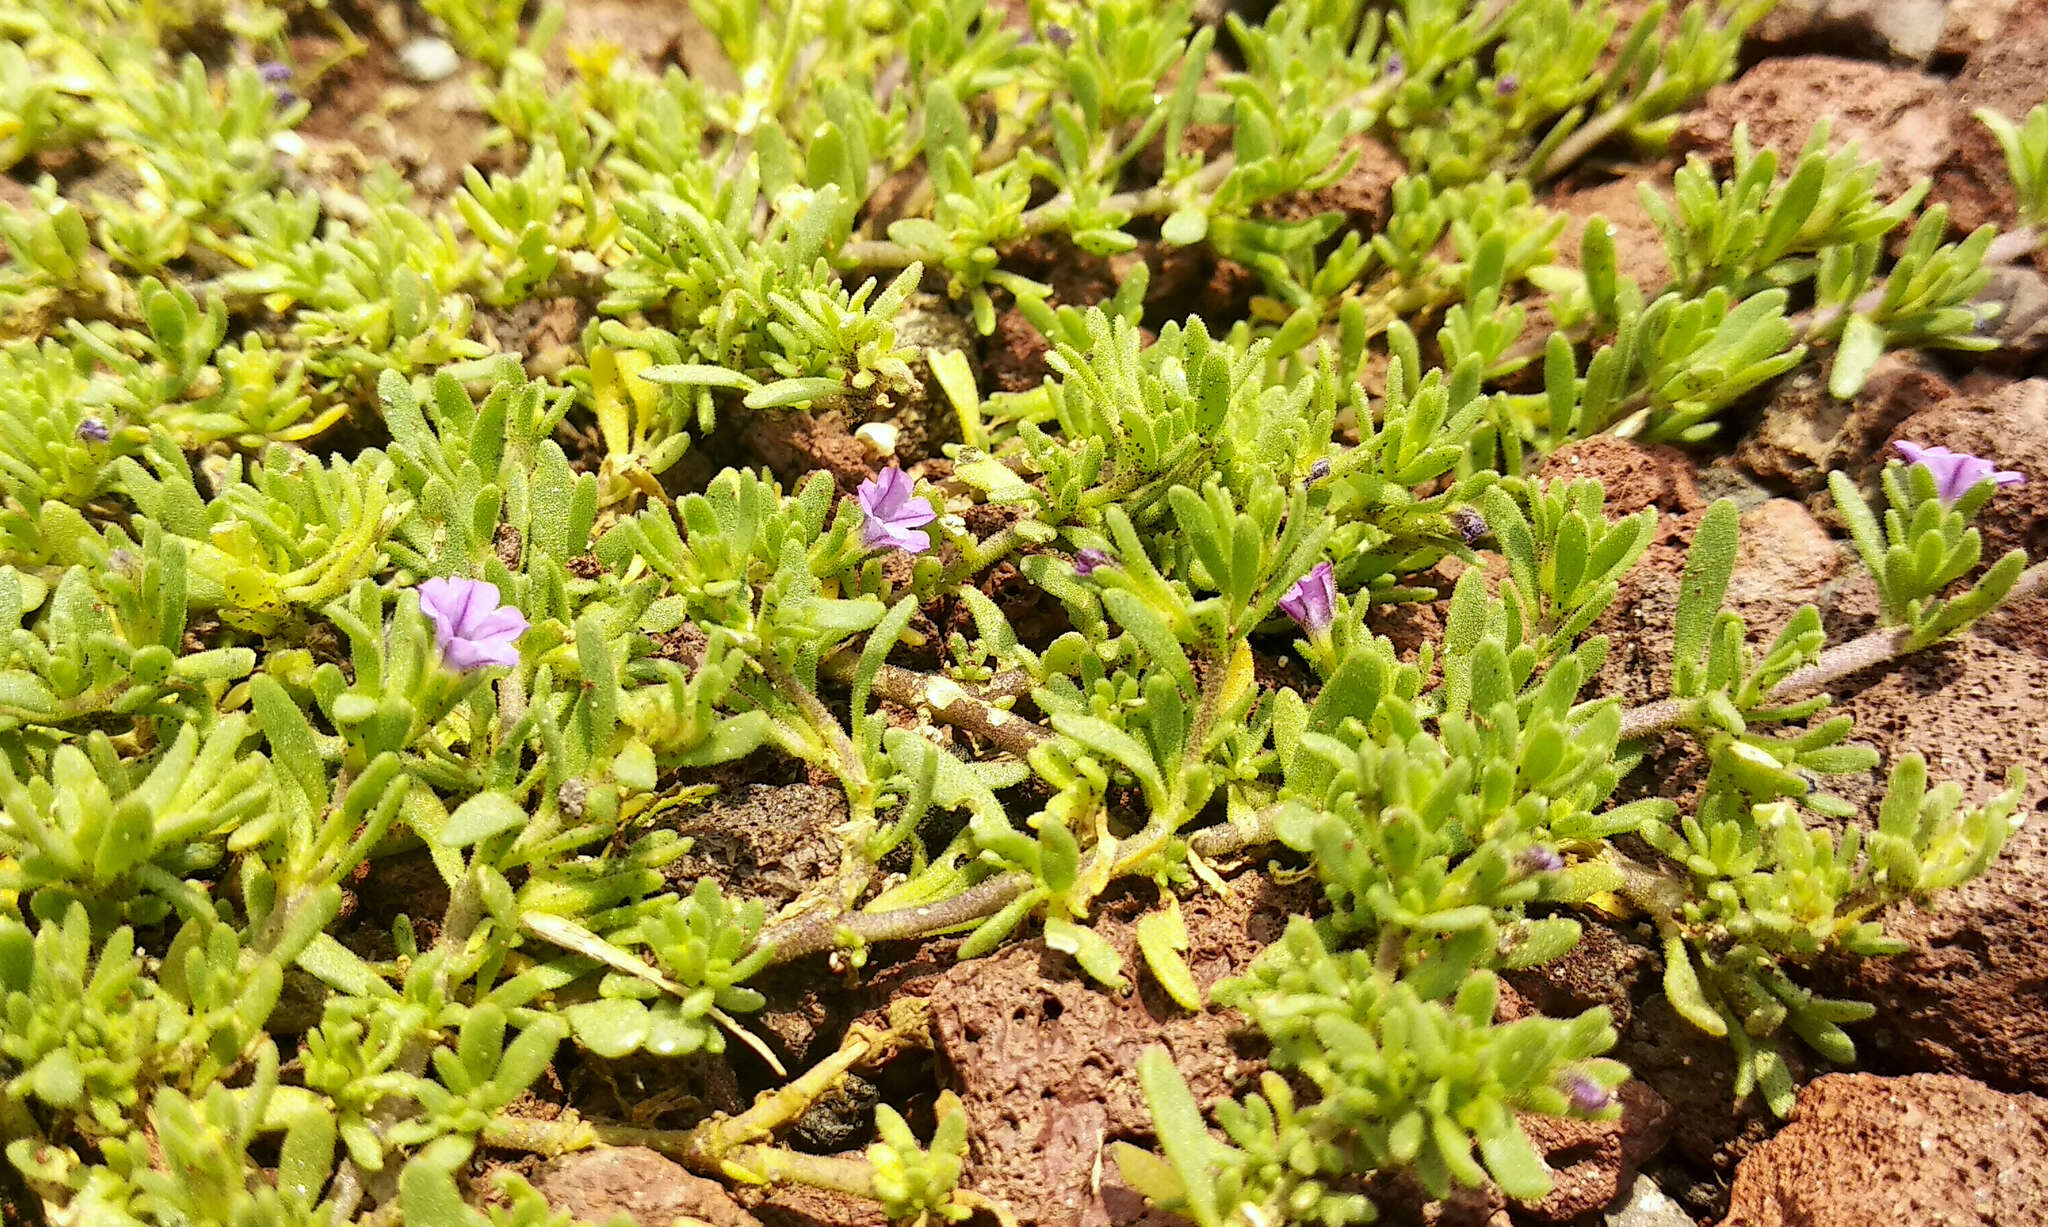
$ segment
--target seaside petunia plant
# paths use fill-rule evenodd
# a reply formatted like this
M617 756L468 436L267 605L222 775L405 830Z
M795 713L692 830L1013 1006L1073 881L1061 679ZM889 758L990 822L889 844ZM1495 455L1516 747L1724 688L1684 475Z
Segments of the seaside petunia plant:
M1766 0L1623 6L1610 0L942 3L692 0L687 72L586 37L559 4L437 0L377 19L309 0L0 0L0 353L0 1119L9 1199L55 1224L559 1227L565 1217L511 1170L527 1157L640 1145L730 1185L812 1185L915 1225L1014 1216L977 1189L973 1107L902 1061L838 1154L803 1140L876 1069L936 1041L923 996L865 997L909 951L941 962L1041 940L1040 970L1176 1011L1235 1009L1265 1070L1200 1101L1164 1046L1124 1069L1152 1124L1106 1141L1128 1185L1202 1227L1365 1222L1375 1173L1539 1199L1552 1183L1526 1119L1615 1119L1627 1077L1606 1012L1504 1018L1501 977L1569 957L1590 915L1631 920L1682 1023L1730 1046L1740 1096L1782 1116L1806 1067L1848 1064L1873 1005L1818 993L1813 963L1896 952L1886 913L1985 873L2018 821L2022 783L1966 793L1909 752L1881 765L1827 693L2048 585L2044 563L1984 556L1980 522L2043 476L1915 441L1828 477L1838 515L1881 600L1873 632L1832 645L1814 608L1756 627L1725 605L1740 542L1733 502L1698 515L1669 629L1616 616L1633 568L1670 525L1613 508L1598 482L1536 476L1543 456L1596 435L1708 448L1782 377L1816 371L1849 398L1887 352L1986 350L1990 272L2041 243L2048 114L1983 120L2008 155L2021 226L1959 233L1926 182L1889 194L1875 164L1820 125L1795 153L1733 140L1643 191L1663 260L1624 270L1607 221L1587 218L1571 251L1550 188L1665 150L1684 110L1733 73ZM1236 977L1200 978L1186 905L1279 865L1315 896ZM465 96L488 124L476 165L386 158L413 118ZM1617 633L1670 664L1668 690L1627 708L1602 683ZM1658 738L1697 750L1703 774L1684 798L1640 768ZM359 115L388 65L431 76L415 37L457 75ZM1391 606L1425 601L1438 629L1401 648L1385 635ZM757 828L801 843L801 873L741 846Z

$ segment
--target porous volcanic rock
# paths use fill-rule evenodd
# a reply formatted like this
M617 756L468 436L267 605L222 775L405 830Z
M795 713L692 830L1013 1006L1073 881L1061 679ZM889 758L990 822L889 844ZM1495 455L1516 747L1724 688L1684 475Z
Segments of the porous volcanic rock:
M1173 1004L1142 970L1131 930L1135 916L1121 917L1111 906L1095 927L1124 952L1126 974L1137 980L1135 992L1117 995L1084 978L1070 960L1034 939L950 968L931 987L932 1022L941 1060L969 1115L973 1145L973 1182L977 1191L1006 1204L1022 1224L1071 1226L1111 1222L1095 1172L1114 1166L1106 1147L1118 1139L1148 1144L1153 1126L1134 1073L1140 1055L1153 1044L1167 1047L1201 1105L1235 1093L1263 1066L1236 1012L1212 1009L1195 1015ZM1280 886L1259 874L1238 878L1228 898L1201 895L1181 903L1191 945L1185 957L1203 990L1243 970L1258 950L1280 937L1290 913L1306 910L1314 897L1308 885Z
M1638 186L1644 179L1624 178L1582 189L1554 194L1547 203L1567 217L1566 225L1553 245L1556 263L1575 269L1580 267L1585 225L1595 215L1607 222L1614 248L1617 273L1633 278L1646 297L1655 294L1670 281L1670 269L1661 234L1643 207ZM1647 180L1669 204L1672 198L1667 175Z
M1745 124L1752 147L1775 149L1783 166L1803 148L1816 121L1825 118L1831 122L1830 141L1834 149L1858 141L1864 157L1882 162L1876 190L1885 197L1895 196L1940 166L1948 155L1961 112L1953 103L1948 82L1919 71L1830 56L1800 56L1764 60L1735 81L1711 89L1699 108L1685 116L1673 143L1673 152L1699 154L1723 172L1731 163L1735 127Z
M1745 45L1776 51L1822 48L1840 54L1912 64L1924 64L1942 43L1947 24L1949 0L1783 0L1751 30Z
M542 1168L533 1183L555 1211L571 1213L580 1221L606 1222L621 1212L641 1227L669 1227L680 1218L714 1227L763 1227L758 1219L739 1206L718 1182L696 1176L657 1152L643 1147L601 1148L560 1157Z
M1974 635L1908 657L1861 688L1837 686L1838 709L1856 719L1855 740L1876 746L1888 764L1909 750L1924 755L1932 780L1954 780L1969 802L1982 802L2001 789L2008 766L2022 765L2029 776L2019 812L2026 819L1984 876L1932 899L1926 908L1900 906L1885 917L1886 929L1909 944L1908 952L1892 958L1842 960L1816 969L1821 991L1875 1002L1880 1014L1852 1032L1869 1054L1906 1068L1966 1074L2003 1089L2048 1092L2048 904L2048 775L2048 723L2040 714L2048 688L2048 659ZM1882 779L1830 778L1830 789L1857 803L1872 822L1883 790Z
M1737 1172L1724 1227L1870 1227L1874 1225L2021 1227L2048 1222L2048 1101L2035 1096L2003 1094L1965 1078L1929 1074L1890 1079L1864 1074L1833 1074L1803 1088L1788 1127L1750 1153Z
M2048 0L2018 0L2013 4L1968 6L2005 10L2001 13L1984 13L1976 19L1996 32L1976 45L1949 90L1959 121L1936 177L1934 197L1949 203L1951 225L1962 233L1988 221L2009 227L2015 220L2015 202L2002 151L1988 130L1971 115L1978 108L1992 108L2018 123L2032 107L2048 100ZM2036 267L2048 272L2048 253L2035 252Z
M1706 1035L1679 1016L1661 995L1642 1002L1611 1056L1628 1066L1635 1080L1657 1094L1669 1107L1669 1147L1647 1165L1663 1187L1696 1214L1715 1216L1725 1208L1724 1194L1739 1162L1778 1126L1757 1094L1738 1100L1734 1094L1737 1065L1727 1041ZM1797 1080L1812 1072L1801 1049L1787 1045L1786 1054Z
M1518 1122L1554 1171L1552 1192L1537 1202L1515 1204L1516 1219L1531 1223L1569 1224L1610 1204L1630 1188L1642 1163L1665 1145L1671 1134L1671 1109L1648 1085L1632 1080L1618 1090L1622 1115L1614 1121L1591 1121L1524 1114Z
M2006 23L2015 13L2031 6L2039 7L2042 0L1948 0L1944 31L1935 53L1937 61L1960 63L1997 37Z
M1727 592L1726 607L1744 616L1752 643L1768 644L1800 605L1815 602L1846 564L1843 550L1800 503L1771 498L1741 514L1738 561ZM1671 675L1670 639L1675 622L1678 593L1692 536L1704 511L1661 519L1649 548L1622 582L1618 598L1595 623L1592 631L1610 636L1611 648L1600 677L1600 694L1619 697L1624 703L1640 703L1668 695Z
M1618 1031L1630 1026L1638 984L1658 976L1658 960L1651 950L1614 928L1587 917L1580 917L1582 928L1581 940L1563 957L1530 969L1505 973L1506 982L1536 1011L1551 1017L1569 1017L1596 1007L1607 1007Z
M763 899L771 909L790 903L837 868L841 851L833 829L845 820L846 807L842 790L805 783L784 785L743 784L711 800L703 810L673 822L674 830L693 841L690 852L665 867L665 876L677 889L687 892L700 877L717 878L729 895Z
M657 72L680 57L692 70L692 77L706 76L707 60L724 61L720 84L725 88L738 88L737 80L715 37L705 28L689 5L650 5L630 0L580 0L562 7L562 28L547 49L548 67L565 76L571 71L572 52L590 52L611 47Z
M1802 370L1780 380L1752 430L1738 443L1735 459L1769 485L1806 498L1818 514L1830 501L1826 495L1828 471L1841 468L1860 480L1883 463L1882 444L1903 421L1955 395L1955 390L1942 376L1911 356L1893 353L1879 360L1862 389L1849 401L1838 400L1827 389L1825 372Z
M1605 495L1604 510L1610 518L1630 515L1650 506L1669 513L1689 513L1704 506L1689 459L1676 448L1655 444L1643 444L1606 435L1599 435L1558 448L1544 459L1537 476L1550 481L1600 480Z
M1408 169L1400 154L1369 134L1358 134L1347 140L1343 155L1356 155L1356 162L1342 178L1327 186L1313 191L1293 193L1270 202L1259 210L1261 216L1283 221L1300 221L1333 211L1343 213L1345 225L1369 235L1378 231L1388 218L1393 186Z

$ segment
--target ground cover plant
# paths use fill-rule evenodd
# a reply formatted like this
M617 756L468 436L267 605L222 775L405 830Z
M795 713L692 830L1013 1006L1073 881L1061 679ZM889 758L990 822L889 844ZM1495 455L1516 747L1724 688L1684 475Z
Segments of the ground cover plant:
M1656 510L1610 513L1601 483L1542 474L1544 456L1600 435L1708 449L1762 389L1811 370L1846 402L1891 352L1992 349L1985 284L2048 227L2048 108L1980 119L2004 150L2019 217L1968 231L1821 124L1793 157L1735 136L1726 166L1692 158L1643 200L1666 255L1658 280L1630 276L1598 216L1572 245L1540 191L1594 159L1656 154L1770 4L1287 0L1271 5L694 1L698 60L660 72L613 44L561 42L567 11L508 0L426 0L416 12L320 0L0 0L0 753L0 1113L14 1212L52 1224L560 1224L521 1157L645 1145L735 1189L804 1185L866 1201L897 1223L1037 1218L975 1188L968 1111L930 1072L930 1011L914 993L873 999L799 1059L763 1011L794 982L852 997L912 954L965 961L1040 938L1055 974L1188 1013L1236 1010L1257 1071L1200 1098L1164 1044L1132 1063L1153 1130L1107 1154L1129 1189L1200 1225L1369 1222L1386 1178L1540 1200L1553 1182L1526 1121L1616 1118L1627 1078L1607 1011L1505 1017L1500 977L1564 958L1593 917L1626 917L1648 936L1676 1022L1730 1046L1740 1098L1782 1117L1817 1063L1848 1066L1873 1003L1830 994L1814 967L1897 952L1887 913L1983 874L2020 821L2021 763L2003 791L1973 793L1863 744L1828 688L1948 640L2048 579L2019 549L1990 557L1976 518L2039 473L1906 441L1871 483L1831 474L1833 508L1877 595L1876 629L1832 643L1812 605L1769 627L1723 607L1740 544L1736 503L1715 502L1691 534L1661 694L1639 703L1602 691L1607 614L1659 530ZM486 152L442 177L309 145L324 85L373 60L475 91ZM703 861L701 817L755 780L796 781L830 803L813 872L794 884ZM1311 884L1309 902L1241 973L1205 986L1189 963L1185 907L1264 875ZM850 1148L792 1140L865 1072L885 1089ZM1642 767L1653 745L1696 755L1696 786L1672 797ZM1369 157L1398 166L1375 209L1331 195ZM1040 365L1000 390L988 336L1019 339ZM1431 602L1441 627L1399 648L1382 619ZM657 1100L715 1067L743 1098ZM1231 305L1198 304L1187 269L1236 278ZM1108 900L1136 906L1134 950L1104 935ZM536 345L541 310L570 321Z

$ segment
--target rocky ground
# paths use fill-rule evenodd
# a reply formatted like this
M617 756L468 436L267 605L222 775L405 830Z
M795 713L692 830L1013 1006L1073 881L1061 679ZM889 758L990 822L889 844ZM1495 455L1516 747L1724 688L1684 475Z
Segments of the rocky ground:
M1659 958L1632 928L1594 926L1568 959L1515 978L1504 1011L1574 1011L1605 1003L1624 1034L1618 1055L1636 1072L1617 1123L1529 1122L1560 1178L1542 1204L1508 1204L1497 1194L1432 1205L1395 1182L1382 1189L1387 1222L1645 1227L1863 1227L1866 1223L2048 1225L2048 597L2003 610L1969 637L1837 689L1841 706L1887 758L1917 749L1935 772L1983 796L2014 761L2028 766L2027 822L1986 877L1897 922L1913 947L1905 956L1823 969L1824 988L1878 1002L1879 1018L1854 1029L1863 1068L1831 1073L1815 1058L1789 1124L1732 1099L1728 1050L1682 1024L1659 999ZM1729 598L1764 641L1801 605L1816 604L1837 640L1873 625L1874 598L1831 517L1823 477L1833 467L1867 480L1900 438L1975 452L2030 475L1985 513L1987 558L2014 546L2048 557L2048 248L1995 276L2003 351L1966 361L1890 360L1851 404L1827 397L1824 367L1789 376L1734 421L1720 445L1689 453L1601 438L1549 456L1547 474L1600 477L1616 512L1655 506L1661 532L1601 629L1616 639L1601 685L1626 701L1659 695L1683 555L1705 504L1726 494L1743 505L1743 555ZM1105 1146L1149 1132L1132 1065L1145 1045L1166 1043L1200 1097L1217 1096L1260 1068L1260 1055L1225 1011L1189 1016L1145 987L1126 999L1101 992L1036 940L963 964L945 940L881 952L861 976L837 981L818 959L771 976L768 1026L792 1066L825 1052L848 1024L907 994L930 1000L937 1048L925 1062L885 1071L892 1103L952 1088L971 1114L975 1144L966 1182L1036 1227L1164 1222L1119 1182ZM1926 176L1958 227L2014 220L2001 158L1971 109L1989 105L2016 116L2048 97L2048 0L1786 0L1760 32L1749 68L1686 118L1665 164L1584 167L1550 201L1579 219L1597 212L1615 222L1622 268L1650 286L1663 281L1662 253L1636 199L1637 182L1668 186L1677 159L1693 153L1725 165L1738 123L1754 142L1795 154L1820 116L1885 164L1889 191ZM560 1159L536 1177L557 1208L597 1219L622 1208L647 1227L667 1227L678 1215L723 1227L879 1224L867 1205L804 1190L730 1193L645 1150ZM810 838L836 821L831 792L748 763L700 823L697 872L727 872L747 885L805 882L828 849ZM424 179L479 158L486 124L449 84L416 89L412 108L371 105L395 74L375 53L326 85L305 134L396 159ZM1204 987L1238 971L1308 897L1249 867L1227 896L1187 902L1191 967ZM740 1082L708 1062L688 1086L619 1064L562 1071L566 1096L624 1120L742 1105ZM786 415L729 444L791 473L825 467L851 485L870 464L843 421ZM689 28L626 0L572 4L564 44L609 37L653 61L692 58ZM1254 283L1245 269L1146 254L1159 311L1241 312ZM581 330L580 304L564 299L508 312L493 325L540 369ZM1043 375L1043 344L1013 312L978 346L985 388L1030 386ZM1372 146L1353 177L1301 207L1341 209L1367 227L1382 216L1399 161ZM1011 253L1012 265L1052 280L1064 301L1085 302L1107 291L1111 269L1050 249ZM858 1148L875 1088L855 1087L805 1126L815 1150ZM1693 765L1676 745L1652 757L1649 786L1682 793ZM1384 632L1411 646L1436 615L1429 606L1389 612ZM1142 900L1106 900L1104 931L1125 942ZM999 572L990 583L1011 605L1025 586Z

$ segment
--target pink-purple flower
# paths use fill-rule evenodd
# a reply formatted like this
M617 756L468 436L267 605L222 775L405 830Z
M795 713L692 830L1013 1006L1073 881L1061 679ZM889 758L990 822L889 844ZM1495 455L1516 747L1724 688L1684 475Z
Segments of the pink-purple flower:
M528 622L517 608L500 604L500 593L493 583L458 577L429 579L419 586L421 609L434 624L436 642L446 663L457 670L496 665L513 666L520 661L516 641L528 628Z
M1933 475L1939 499L1943 505L1952 505L1981 482L1989 480L2001 487L2022 484L2027 479L2021 472L1997 470L1993 461L1965 453L1957 453L1940 446L1927 446L1907 441L1899 441L1893 446L1909 463L1923 467Z
M1450 520L1467 546L1472 546L1488 535L1490 530L1483 517L1476 511L1468 507L1462 507L1454 510L1450 515Z
M1072 559L1075 572L1078 576L1085 577L1090 575L1099 568L1114 565L1114 558L1104 550L1092 548L1084 548L1077 551Z
M1279 601L1279 608L1311 634L1322 634L1328 630L1333 620L1335 593L1332 563L1324 560L1294 584L1286 596Z
M1568 1096L1572 1107L1581 1112L1590 1113L1601 1112L1614 1103L1612 1094L1591 1079L1581 1074L1573 1077L1569 1083Z
M864 544L871 549L894 548L916 555L930 549L930 536L921 529L938 517L928 503L915 497L912 481L900 469L892 467L881 471L857 487L856 494L865 518L862 531Z

